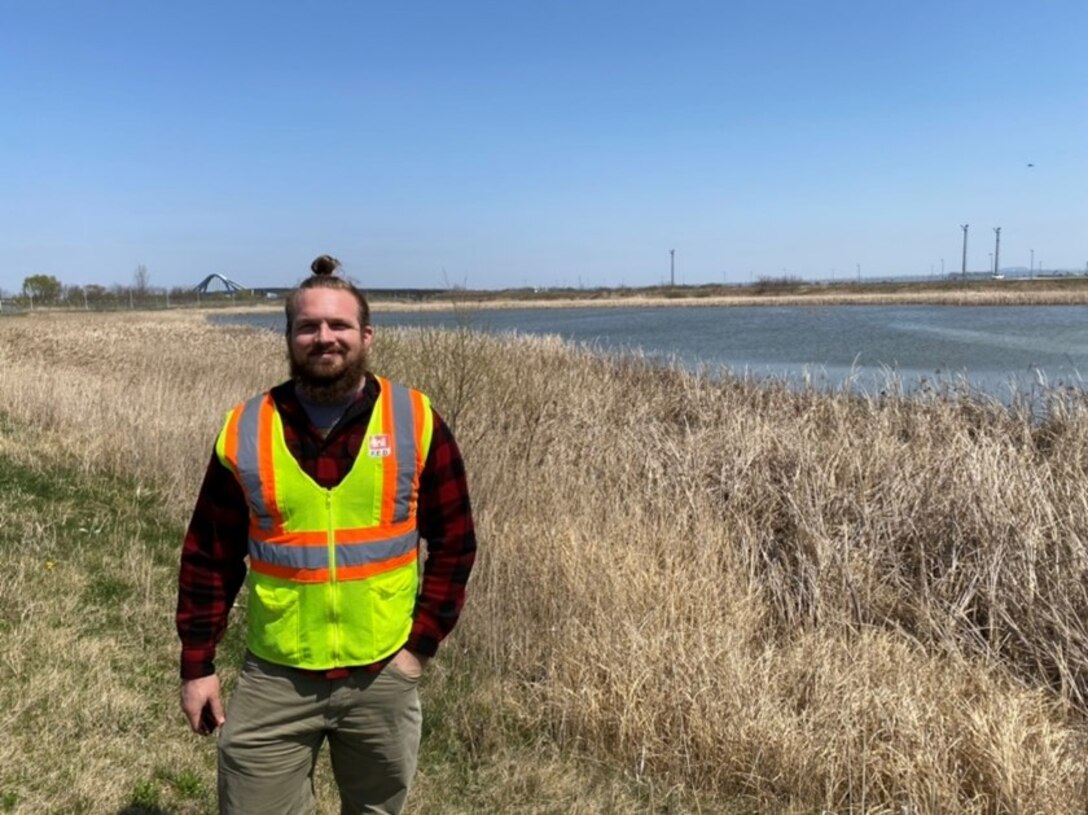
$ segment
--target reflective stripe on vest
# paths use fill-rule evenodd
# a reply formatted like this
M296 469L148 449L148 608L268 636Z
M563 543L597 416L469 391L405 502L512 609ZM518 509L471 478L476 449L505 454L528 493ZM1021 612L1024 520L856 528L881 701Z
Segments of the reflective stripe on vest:
M330 578L329 549L334 549L337 579L359 579L412 561L419 540L414 526L419 477L425 456L424 443L429 444L429 408L422 394L380 378L381 392L355 464L378 458L381 462L380 515L368 526L315 529L284 523L282 509L293 497L277 494L277 446L283 446L282 425L270 393L258 396L238 406L229 416L221 438L221 459L237 474L251 508L249 552L252 570L301 582L323 582ZM293 459L280 462L280 468L295 464ZM320 492L331 495L337 488Z

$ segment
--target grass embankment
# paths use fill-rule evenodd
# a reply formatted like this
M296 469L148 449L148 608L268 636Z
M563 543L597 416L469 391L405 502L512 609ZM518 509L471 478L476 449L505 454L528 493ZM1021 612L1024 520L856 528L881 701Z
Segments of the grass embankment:
M0 580L0 635L5 661L0 671L0 812L116 812L127 803L135 811L149 811L165 800L178 803L183 811L204 811L209 801L209 755L178 738L174 699L176 683L169 671L169 584L176 573L177 526L164 523L149 492L115 479L94 478L58 460L46 464L49 454L12 425L5 425L0 431L0 539L4 565Z
M427 390L458 433L469 467L482 547L465 618L430 674L428 752L413 801L415 811L878 813L1083 812L1087 803L1084 712L1088 673L1088 501L1088 411L1067 400L1041 426L991 403L952 397L913 401L804 393L654 370L638 361L608 362L550 339L496 338L462 332L383 331L376 342L376 368ZM165 811L200 811L212 793L211 746L183 733L175 709L172 578L177 541L224 409L283 376L280 338L204 327L183 316L164 322L93 315L85 319L19 320L0 325L0 411L8 416L4 465L21 467L3 494L33 494L34 467L51 467L40 499L4 498L3 545L17 565L0 598L6 660L0 684L9 712L31 688L18 666L37 658L58 691L33 714L12 717L0 785L18 811L115 811L140 795L159 795ZM95 509L119 530L101 550L69 532ZM93 496L104 473L117 480L117 502ZM114 703L141 724L119 735Z

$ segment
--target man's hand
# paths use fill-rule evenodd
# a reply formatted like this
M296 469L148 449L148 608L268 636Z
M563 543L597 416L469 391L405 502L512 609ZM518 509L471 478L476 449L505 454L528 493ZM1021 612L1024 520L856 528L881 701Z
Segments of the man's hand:
M391 662L402 674L412 679L418 679L422 674L428 660L428 657L423 657L405 649L401 649L393 658Z
M193 732L207 736L224 723L225 719L220 693L220 685L217 675L212 675L191 680L182 680L180 698L182 710Z

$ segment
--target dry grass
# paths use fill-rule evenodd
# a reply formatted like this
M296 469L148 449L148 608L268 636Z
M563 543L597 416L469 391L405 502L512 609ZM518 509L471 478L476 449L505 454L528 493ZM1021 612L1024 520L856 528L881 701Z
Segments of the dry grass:
M483 548L467 614L437 667L490 689L484 698L465 692L471 715L456 730L471 746L473 774L510 791L483 806L494 811L721 811L721 795L754 812L929 813L1084 812L1088 799L1083 753L1088 664L1088 516L1084 490L1088 452L1088 412L1074 398L1055 396L1048 422L1039 424L985 401L957 397L871 400L704 379L634 361L606 361L549 338L494 338L465 332L383 331L377 340L376 368L428 391L455 428L468 462ZM163 322L89 316L0 322L0 412L77 470L120 474L161 493L170 520L187 515L221 415L232 403L282 377L282 342L276 336L207 328L184 316ZM664 793L635 800L600 784L589 804L560 791L551 800L525 791L562 788L546 757L549 743L589 755ZM148 637L153 652L172 659L172 636L162 624ZM173 603L148 596L136 614L168 619ZM533 734L532 768L509 745L511 734ZM429 800L436 811L468 811L442 795ZM423 772L418 793L447 785ZM28 447L0 434L11 457ZM442 716L454 722L466 716L453 705ZM83 608L56 606L59 621ZM17 609L0 597L5 620Z

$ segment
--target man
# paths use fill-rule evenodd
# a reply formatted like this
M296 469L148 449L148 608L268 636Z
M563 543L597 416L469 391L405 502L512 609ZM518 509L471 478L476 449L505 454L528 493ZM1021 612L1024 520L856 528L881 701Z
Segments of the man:
M368 373L367 356L373 335L366 298L349 282L332 274L340 263L324 255L312 264L313 273L286 300L287 341L291 380L232 409L219 433L183 546L176 625L181 639L181 707L194 732L209 733L219 727L219 796L221 813L299 814L313 808L313 768L321 745L326 738L344 813L399 813L418 759L421 717L416 684L429 658L458 620L476 545L462 459L452 434L424 395ZM214 664L215 652L243 579L248 581L246 660L225 714ZM418 538L427 540L427 558L419 578Z

